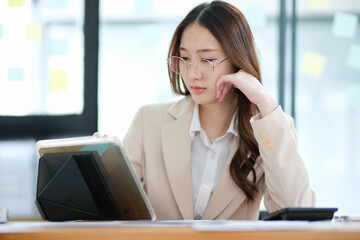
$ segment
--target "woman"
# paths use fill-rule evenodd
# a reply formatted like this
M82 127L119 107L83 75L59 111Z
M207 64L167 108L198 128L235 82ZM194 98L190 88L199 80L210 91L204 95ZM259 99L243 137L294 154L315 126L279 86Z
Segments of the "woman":
M144 106L138 112L124 140L124 146L159 220L194 219L223 219L254 220L258 219L260 201L263 196L266 208L270 212L287 207L313 207L315 203L315 196L309 185L309 177L296 148L294 124L292 118L284 113L276 104L274 98L261 86L261 75L254 47L252 33L245 18L237 8L225 2L216 1L199 5L192 10L178 26L172 38L168 55L168 64L170 80L174 93L186 96L177 102Z

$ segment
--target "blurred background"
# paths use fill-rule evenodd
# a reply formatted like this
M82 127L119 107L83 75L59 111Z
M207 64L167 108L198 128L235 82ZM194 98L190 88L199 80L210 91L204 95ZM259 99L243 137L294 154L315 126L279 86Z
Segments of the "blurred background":
M159 0L1 0L0 5L0 207L8 208L11 219L31 219L40 218L35 203L38 156L35 146L37 139L90 135L97 130L123 139L138 107L145 104L173 101L180 97L172 95L168 79L166 60L169 43L175 28L189 10L203 1L193 0L171 1ZM263 84L274 96L286 112L294 117L297 130L298 149L308 169L312 187L317 195L317 207L339 207L338 215L360 215L360 34L359 25L360 3L354 0L227 0L243 12L252 29L263 76Z

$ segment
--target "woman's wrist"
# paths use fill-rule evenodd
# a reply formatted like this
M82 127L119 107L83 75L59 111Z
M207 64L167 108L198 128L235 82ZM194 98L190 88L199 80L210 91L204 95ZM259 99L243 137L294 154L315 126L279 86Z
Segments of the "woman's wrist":
M275 100L272 96L271 94L270 94L266 91L262 91L260 95L259 100L256 104L260 112L262 118L263 118L268 115L278 106Z

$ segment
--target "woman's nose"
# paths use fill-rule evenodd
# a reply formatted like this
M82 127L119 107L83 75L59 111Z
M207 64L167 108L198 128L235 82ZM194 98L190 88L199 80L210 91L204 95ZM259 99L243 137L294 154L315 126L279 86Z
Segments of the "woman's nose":
M192 62L192 63L188 65L188 78L191 79L201 79L201 73L200 73L198 64L197 64L194 62Z

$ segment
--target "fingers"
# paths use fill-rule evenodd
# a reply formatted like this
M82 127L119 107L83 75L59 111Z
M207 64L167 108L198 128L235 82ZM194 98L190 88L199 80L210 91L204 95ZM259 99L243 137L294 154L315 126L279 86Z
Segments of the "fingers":
M96 132L92 135L99 138L103 137L107 137L109 135L105 134L101 134L100 132Z
M222 102L225 98L232 88L232 85L228 83L228 84L225 85L220 93L218 100L218 102Z
M96 132L92 135L96 137L101 137L101 134L98 132Z
M216 87L217 85L216 96L217 100L218 98L218 102L222 102L230 91L232 89L233 85L231 81L226 78L228 77L225 76L223 76L219 78Z
M217 86L216 91L216 98L219 99L220 98L223 87L223 83L222 85Z

